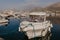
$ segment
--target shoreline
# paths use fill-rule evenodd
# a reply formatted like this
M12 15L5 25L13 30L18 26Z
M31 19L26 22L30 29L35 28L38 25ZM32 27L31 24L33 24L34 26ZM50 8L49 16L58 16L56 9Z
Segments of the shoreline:
M46 17L48 18L46 19L51 21L51 23L56 24L60 24L60 17L56 16L52 17L53 16L48 16L50 17Z

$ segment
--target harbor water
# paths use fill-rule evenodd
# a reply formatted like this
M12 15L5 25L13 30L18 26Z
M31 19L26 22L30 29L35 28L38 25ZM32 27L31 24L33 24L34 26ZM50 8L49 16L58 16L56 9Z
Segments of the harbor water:
M3 40L27 40L26 37L23 32L20 32L18 31L20 22L21 22L20 19L11 18L9 21L9 24L6 26L0 26L0 37L3 38L5 39ZM60 25L58 24L53 24L53 26L51 34L52 34L50 38L50 40L60 40Z

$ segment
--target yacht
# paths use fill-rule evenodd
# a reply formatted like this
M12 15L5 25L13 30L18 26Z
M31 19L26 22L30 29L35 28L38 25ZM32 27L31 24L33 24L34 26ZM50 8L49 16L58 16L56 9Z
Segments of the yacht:
M46 36L48 32L50 33L53 26L51 22L47 20L46 19L46 13L44 12L31 12L33 13L29 13L29 18L26 22L26 20L21 22L20 24L19 31L25 32L25 36L26 34L28 38L29 39L37 37L42 37Z

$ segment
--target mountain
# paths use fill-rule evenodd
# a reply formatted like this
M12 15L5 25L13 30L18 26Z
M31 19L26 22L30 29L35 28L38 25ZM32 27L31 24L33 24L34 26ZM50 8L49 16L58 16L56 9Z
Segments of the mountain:
M32 12L37 12L41 10L42 8L39 6L40 7L36 6L31 6L31 5L26 7L22 10Z
M60 2L56 2L58 3L55 3L51 5L44 8L43 8L39 6L37 6L31 5L26 8L27 10L32 12L35 11L35 12L38 11L36 12L41 11L48 11L46 10L54 12L57 11L60 13Z
M60 11L60 2L53 4L45 8L46 9L52 11Z

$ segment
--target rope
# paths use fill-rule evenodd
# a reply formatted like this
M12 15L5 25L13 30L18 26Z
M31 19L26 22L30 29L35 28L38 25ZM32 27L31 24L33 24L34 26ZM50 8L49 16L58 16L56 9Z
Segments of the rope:
M34 36L35 37L36 36L35 31L34 25L30 24L33 28ZM35 38L34 40L36 40Z
M23 29L27 27L29 27L29 25L31 25L33 27L34 37L36 36L35 31L34 25L30 24L28 24L28 25L24 27ZM22 31L22 30L21 29L21 31ZM34 38L34 40L35 40L35 39Z

